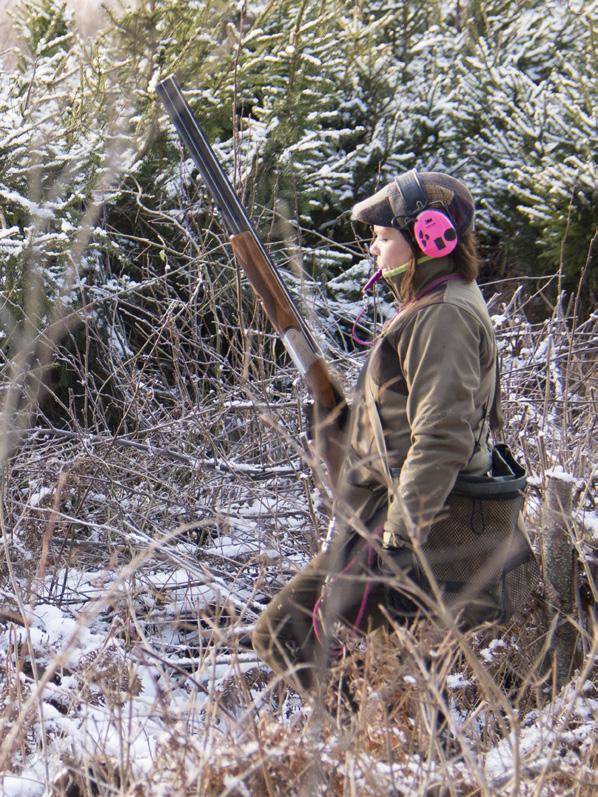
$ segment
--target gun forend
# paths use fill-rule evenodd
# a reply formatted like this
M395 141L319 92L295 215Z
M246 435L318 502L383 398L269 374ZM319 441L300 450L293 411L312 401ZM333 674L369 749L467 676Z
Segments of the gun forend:
M251 232L247 231L230 237L230 242L237 260L242 267L267 316L282 340L297 369L304 378L314 397L323 408L332 410L339 402L338 390L333 385L322 355L313 338L305 335L295 307L289 303L286 291L283 291L278 281L272 279L270 260L264 257Z

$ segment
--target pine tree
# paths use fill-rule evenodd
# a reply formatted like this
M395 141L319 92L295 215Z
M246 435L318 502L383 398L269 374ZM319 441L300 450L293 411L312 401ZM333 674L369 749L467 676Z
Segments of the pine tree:
M3 259L2 286L20 307L29 265L39 263L49 303L65 290L64 276L82 218L96 202L103 208L77 270L83 285L118 285L162 274L166 258L174 276L160 282L159 296L187 300L199 256L206 292L219 290L221 321L236 304L235 272L208 195L155 96L156 80L176 71L208 135L262 230L273 240L289 235L275 220L281 216L299 225L304 266L325 277L335 276L360 259L333 246L353 238L347 212L353 203L407 168L440 169L465 180L478 202L478 231L486 253L534 274L556 269L563 253L565 269L573 279L585 260L594 210L593 31L590 9L575 10L557 0L476 0L422 5L414 0L283 0L279 3L231 4L225 1L142 0L134 11L120 10L93 46L80 42L64 0L21 0L16 12L23 47L15 75L0 78L0 252ZM222 324L206 321L209 335L221 335ZM79 301L74 285L66 288L69 302ZM146 313L145 300L137 297L135 313Z
M66 0L19 0L14 16L15 27L26 50L20 61L21 70L30 58L50 59L57 55L66 53L72 45L74 37L73 26L73 15L67 6Z
M486 2L484 35L472 37L472 25L466 26L463 57L457 61L457 89L449 108L454 124L452 144L460 160L467 165L464 172L481 204L480 230L487 246L499 245L506 257L525 271L539 273L547 267L553 272L558 266L562 241L567 232L566 271L574 278L587 254L593 198L592 123L592 44L591 21L587 12L575 13L555 2L549 14L545 3L531 2L524 7L511 4L506 15L504 2Z

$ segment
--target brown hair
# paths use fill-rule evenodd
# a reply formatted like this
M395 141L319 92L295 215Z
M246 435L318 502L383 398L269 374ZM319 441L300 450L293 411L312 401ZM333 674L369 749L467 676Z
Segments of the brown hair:
M467 282L471 282L478 278L480 267L480 261L477 244L477 239L473 231L469 231L460 237L459 244L449 257L453 263L453 272L461 275ZM399 290L401 302L412 301L416 294L415 285L415 280L417 265L417 256L422 254L410 240L412 251L408 267L401 281Z

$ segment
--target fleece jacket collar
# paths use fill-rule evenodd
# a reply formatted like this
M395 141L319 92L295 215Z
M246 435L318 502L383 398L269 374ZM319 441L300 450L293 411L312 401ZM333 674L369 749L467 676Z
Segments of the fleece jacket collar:
M436 280L440 277L453 273L455 270L455 263L451 257L432 259L424 261L419 261L416 267L415 280L414 285L416 293L423 291ZM399 274L393 277L385 277L385 280L390 287L398 301L399 300L401 283L405 274Z

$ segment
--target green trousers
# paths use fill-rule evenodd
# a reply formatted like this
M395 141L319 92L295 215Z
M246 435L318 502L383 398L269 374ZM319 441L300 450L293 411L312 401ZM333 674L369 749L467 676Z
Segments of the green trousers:
M377 555L363 543L353 551L349 561L342 569L333 565L329 552L319 554L275 596L259 618L252 636L254 649L262 660L289 685L300 692L311 691L328 669L331 651L331 630L337 621L361 631L373 630L387 623L389 616L400 623L413 617L417 608L408 596L388 588L389 574Z

